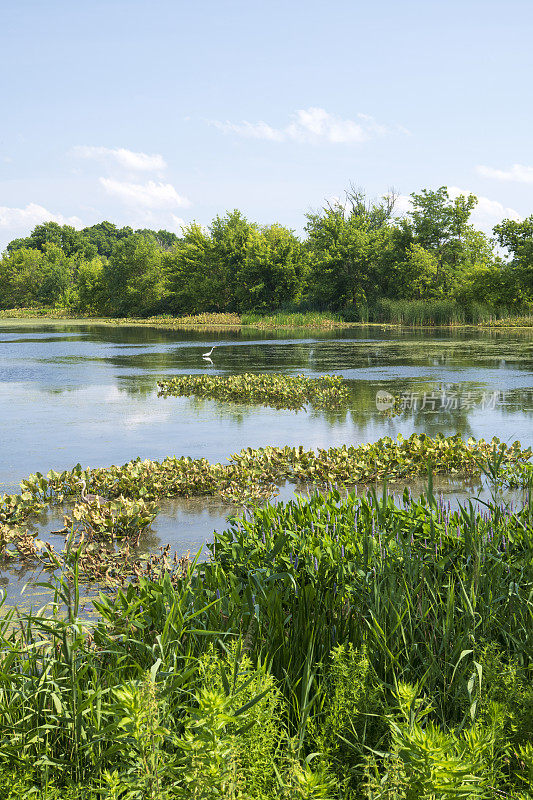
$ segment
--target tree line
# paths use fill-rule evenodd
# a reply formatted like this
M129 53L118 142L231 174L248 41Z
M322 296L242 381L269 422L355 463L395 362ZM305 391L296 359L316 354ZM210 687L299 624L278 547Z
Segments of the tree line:
M411 194L411 209L401 217L396 212L396 195L392 193L376 201L368 200L361 191L349 190L344 198L306 215L305 235L301 237L280 224L262 226L250 221L238 210L216 217L207 229L194 222L184 228L181 236L164 230L120 228L107 221L79 230L52 222L37 225L29 237L12 240L0 258L0 308L48 306L111 316L148 316L162 313L187 314L209 311L264 312L298 308L336 311L355 321L384 301L429 301L449 300L465 308L481 304L494 315L529 310L533 303L533 215L523 221L503 220L489 237L472 226L471 216L478 199L473 195L451 198L446 187Z

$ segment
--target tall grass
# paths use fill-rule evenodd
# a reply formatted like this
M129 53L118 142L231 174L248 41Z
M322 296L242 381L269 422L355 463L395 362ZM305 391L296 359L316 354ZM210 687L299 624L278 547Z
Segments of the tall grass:
M63 309L51 307L32 307L28 308L0 309L0 319L23 318L31 318L40 317L56 319L78 318L86 316L85 314L72 312L70 309Z
M372 321L412 326L426 326L476 324L487 322L494 317L494 312L486 306L479 304L464 306L450 299L434 300L397 300L381 299L371 312Z
M527 469L525 501L512 507L496 497L481 510L472 501L454 511L433 493L431 476L426 494L415 500L407 490L396 500L386 492L343 496L335 489L284 504L255 509L215 536L210 559L156 581L143 577L113 595L102 595L95 605L101 618L88 628L80 616L75 553L71 581L63 578L57 586L53 614L7 614L0 628L0 775L18 775L28 792L33 783L43 797L67 796L84 788L85 796L125 798L375 798L454 797L519 798L533 764L533 602L533 495ZM496 487L502 462L497 453L483 468Z
M533 315L509 316L506 315L501 318L492 317L487 321L483 323L495 327L533 327Z
M341 326L345 324L341 317L331 312L306 311L304 312L280 312L273 314L261 314L249 312L241 314L242 325L262 329L290 328L330 329Z
M177 316L170 314L162 314L150 317L120 318L114 321L124 323L131 322L136 324L157 325L170 325L173 327L220 327L231 327L240 326L241 320L238 314L230 312L205 312L197 314Z

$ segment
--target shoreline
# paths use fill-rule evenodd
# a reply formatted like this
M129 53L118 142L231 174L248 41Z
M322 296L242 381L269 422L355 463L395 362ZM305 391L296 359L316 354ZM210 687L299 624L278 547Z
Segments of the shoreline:
M232 317L230 322L214 320L208 321L199 320L195 321L193 317L152 317L142 318L124 317L120 318L97 316L44 309L9 309L0 313L0 325L12 322L26 321L30 323L41 321L84 323L113 326L127 326L150 327L162 329L221 331L256 330L266 331L283 330L313 330L317 331L354 328L359 329L372 328L396 330L436 330L443 329L466 330L533 330L533 320L519 324L504 320L480 323L447 323L419 325L395 322L345 321L329 317L321 320L309 319L308 323L300 321L293 323L276 321L275 315L266 318L266 323L242 321L236 314L221 315L211 315Z

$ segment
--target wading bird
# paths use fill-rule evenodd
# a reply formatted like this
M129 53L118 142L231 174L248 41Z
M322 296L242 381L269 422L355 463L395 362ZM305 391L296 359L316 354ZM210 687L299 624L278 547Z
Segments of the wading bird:
M209 358L211 355L216 346L213 346L210 351L203 354L203 358Z
M82 487L81 496L82 502L89 504L95 502L102 503L106 503L110 502L105 498L94 494L87 493L86 488L86 482L84 478L79 481Z

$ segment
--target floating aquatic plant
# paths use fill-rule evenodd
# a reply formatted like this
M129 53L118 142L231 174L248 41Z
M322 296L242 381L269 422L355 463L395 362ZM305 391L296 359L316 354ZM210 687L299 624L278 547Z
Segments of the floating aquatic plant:
M147 502L140 498L132 500L121 496L115 500L102 503L98 501L86 502L76 504L72 512L72 518L81 523L84 529L89 532L95 537L112 538L132 538L137 539L151 524L157 514L157 508L155 503Z
M499 485L526 486L532 475L531 449L523 449L518 441L509 446L495 438L491 441L469 439L466 443L459 435L448 437L439 434L434 438L414 433L409 439L384 437L373 443L307 451L302 447L266 447L257 449L247 448L232 456L227 464L212 464L206 459L193 459L189 457L168 457L161 461L135 459L123 465L82 470L81 464L61 473L50 470L46 476L38 472L21 481L21 495L7 495L0 499L0 524L18 524L43 507L79 495L80 479L85 478L89 492L102 495L113 501L119 498L149 502L162 498L183 497L218 496L232 502L250 503L267 498L275 492L278 485L287 480L297 484L334 485L350 486L375 482L387 477L388 482L425 475L430 467L433 473L460 476L473 476L481 474L483 466L497 455Z
M309 378L302 375L292 376L281 374L263 374L245 373L237 375L216 376L208 375L183 375L159 382L159 396L194 396L236 402L270 406L279 409L301 409L308 405L320 409L335 409L347 404L349 394L345 383L341 376L322 376L318 378Z

